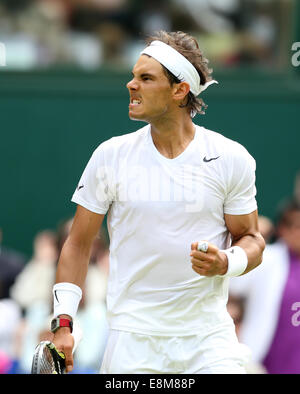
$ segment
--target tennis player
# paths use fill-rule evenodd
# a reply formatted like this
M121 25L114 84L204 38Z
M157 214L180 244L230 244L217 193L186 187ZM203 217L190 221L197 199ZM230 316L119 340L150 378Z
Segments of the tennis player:
M255 179L255 161L244 147L218 133L196 125L193 121L194 114L204 111L205 105L199 94L215 82L194 37L181 32L158 32L155 37L151 37L132 70L132 78L127 85L130 97L129 118L148 123L137 131L107 140L94 151L82 175L72 201L78 204L73 226L60 256L54 288L54 344L65 353L68 370L73 369L71 321L75 317L88 267L92 243L106 214L110 239L110 269L107 296L107 305L110 333L100 373L110 374L141 373L244 373L245 354L237 339L233 322L226 309L229 278L248 273L261 263L264 241L258 230Z

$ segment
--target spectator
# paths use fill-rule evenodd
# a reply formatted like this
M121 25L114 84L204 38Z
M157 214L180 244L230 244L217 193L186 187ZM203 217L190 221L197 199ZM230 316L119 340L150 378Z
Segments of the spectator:
M298 204L300 205L300 170L296 175L295 179L294 188L294 197Z
M14 338L17 337L17 353L15 357L19 360L17 371L21 373L30 373L33 353L36 346L41 340L51 340L53 335L49 330L49 319L52 307L52 288L54 281L58 253L71 228L73 219L63 220L59 226L57 234L48 230L42 231L35 236L33 257L18 277L12 289L11 294L13 298L24 310L24 318L19 323L16 335L11 339L11 343L16 342ZM80 305L76 322L79 330L83 332L82 340L78 345L75 355L77 368L73 373L95 373L99 371L101 359L106 342L107 332L105 297L106 291L106 284L108 269L108 246L106 234L102 227L99 236L95 241L93 247L83 300ZM92 325L87 328L87 324ZM6 361L5 366L9 365Z
M95 1L89 0L71 0L72 10L70 17L70 27L72 31L88 33L96 37L101 46L101 50L107 63L115 62L119 65L122 60L122 49L127 42L128 36L128 31L127 27L130 22L128 17L129 5L128 0L99 0Z
M254 361L262 363L270 374L289 374L300 373L300 331L299 327L300 323L297 319L297 309L299 308L300 288L300 204L292 198L280 211L276 231L278 239L274 244L267 245L262 263L258 269L246 276L231 279L231 294L246 296L245 313L243 323L240 332L241 341L250 347L253 353Z
M11 290L11 296L22 308L26 309L36 302L43 302L47 304L51 301L51 287L54 280L56 265L58 254L56 236L53 232L47 230L37 234L34 241L34 251L32 259L28 263L23 270L18 276L14 285Z
M230 293L227 305L227 309L234 322L238 339L240 340L240 332L242 327L244 316L245 305L245 301L243 297L231 295ZM247 374L265 374L266 372L265 368L259 363L251 361L251 350L245 345L241 343L245 348L245 353L248 352L249 356L249 360L245 367Z
M166 0L162 2L157 0L0 0L0 25L1 41L7 45L7 67L19 69L31 69L37 67L48 67L56 65L76 65L87 70L100 68L105 63L126 67L131 64L132 57L141 50L139 40L141 34L152 34L157 30L184 30L201 35L201 44L206 46L206 55L221 65L261 64L274 65L278 56L275 50L286 35L286 20L279 17L282 13L280 2L261 0L250 1L232 0ZM286 16L292 14L287 6Z
M25 256L20 253L6 247L2 245L2 230L0 227L0 299L9 298L10 296L10 289L19 273L23 270L24 266L25 266L26 260Z
M56 234L49 230L38 232L34 240L33 254L32 258L18 276L14 285L11 290L11 297L23 310L23 320L20 322L17 333L16 343L17 351L16 357L19 361L18 370L22 373L29 373L31 369L32 357L34 349L38 342L38 336L44 321L51 312L51 300L52 294L51 289L55 276L55 272L58 253Z
M14 366L14 362L16 358L16 342L18 327L21 321L21 311L18 305L13 300L6 298L8 299L1 299L0 302L0 374L9 373Z
M14 300L10 299L10 291L17 277L24 268L26 261L26 257L14 250L2 246L2 231L0 228L0 374L10 372L14 365L14 361L16 356L15 341L17 333L17 329L21 320L21 310L18 304Z

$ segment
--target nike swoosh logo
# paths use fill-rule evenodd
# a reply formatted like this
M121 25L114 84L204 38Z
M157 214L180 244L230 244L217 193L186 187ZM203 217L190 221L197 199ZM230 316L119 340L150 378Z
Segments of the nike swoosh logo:
M81 185L77 187L77 189L78 191L85 186L83 185Z
M54 294L56 299L58 303L59 303L59 302L56 291L55 289Z
M208 159L207 160L206 155L203 160L205 162L210 162L210 161L218 159L220 156L213 158Z

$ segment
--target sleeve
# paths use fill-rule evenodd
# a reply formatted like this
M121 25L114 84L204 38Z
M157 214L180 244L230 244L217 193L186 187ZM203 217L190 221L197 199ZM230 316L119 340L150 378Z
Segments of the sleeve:
M113 200L113 194L111 191L110 179L105 161L105 151L102 143L94 152L88 162L80 179L77 187L72 197L71 201L82 206L91 211L100 214L106 214Z
M256 163L253 157L247 152L245 148L242 148L238 153L234 155L231 165L232 165L231 171L228 171L231 175L228 182L226 195L224 203L224 213L229 214L236 215L249 214L257 209L255 178Z

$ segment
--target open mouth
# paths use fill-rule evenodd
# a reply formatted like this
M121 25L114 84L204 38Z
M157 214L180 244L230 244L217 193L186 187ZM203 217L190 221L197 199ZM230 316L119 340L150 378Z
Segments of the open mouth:
M141 104L141 100L136 98L131 98L130 103L130 105L134 105L135 106L136 105L140 105Z

